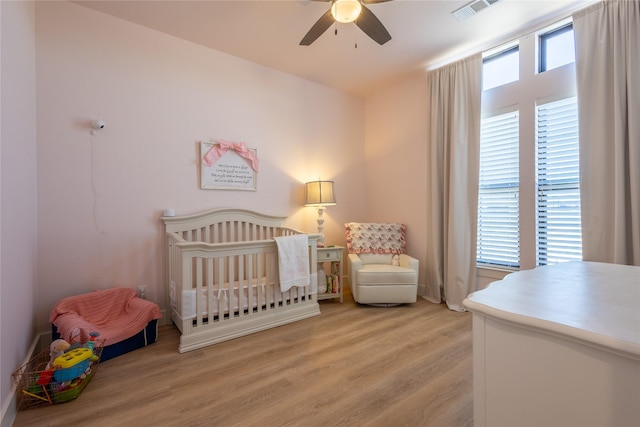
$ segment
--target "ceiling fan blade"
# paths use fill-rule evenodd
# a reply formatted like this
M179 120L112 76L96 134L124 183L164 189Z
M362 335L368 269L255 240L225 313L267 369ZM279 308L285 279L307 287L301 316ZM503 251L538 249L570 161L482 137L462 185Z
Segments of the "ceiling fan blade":
M360 1L364 4L373 4L385 2L391 1L393 0L362 0ZM324 1L322 0L313 0L316 1Z
M371 38L379 44L382 45L387 42L392 38L384 26L380 21L366 6L362 5L362 12L355 22L357 26Z
M331 13L331 10L329 10L319 18L319 19L311 28L299 43L301 45L307 46L314 42L317 38L321 35L334 23L334 19Z

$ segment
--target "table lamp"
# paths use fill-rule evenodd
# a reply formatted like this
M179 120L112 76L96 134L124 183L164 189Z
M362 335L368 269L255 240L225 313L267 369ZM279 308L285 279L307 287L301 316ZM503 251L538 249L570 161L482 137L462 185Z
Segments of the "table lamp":
M326 206L336 205L336 202L334 194L334 182L318 180L318 181L307 182L305 185L305 206L317 207L318 211L318 217L317 221L318 227L318 232L320 236L318 240L318 246L324 246L323 226L324 222L323 214Z

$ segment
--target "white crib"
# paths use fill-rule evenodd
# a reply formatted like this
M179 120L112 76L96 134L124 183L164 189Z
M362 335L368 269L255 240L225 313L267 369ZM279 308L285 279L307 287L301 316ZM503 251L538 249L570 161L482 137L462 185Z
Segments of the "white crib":
M171 319L181 332L179 349L181 353L321 314L317 299L317 234L308 235L310 286L296 287L282 293L278 281L278 253L274 237L298 234L302 233L282 226L285 218L269 216L246 210L228 209L219 209L186 216L162 217L166 230L167 260L167 283L168 307Z

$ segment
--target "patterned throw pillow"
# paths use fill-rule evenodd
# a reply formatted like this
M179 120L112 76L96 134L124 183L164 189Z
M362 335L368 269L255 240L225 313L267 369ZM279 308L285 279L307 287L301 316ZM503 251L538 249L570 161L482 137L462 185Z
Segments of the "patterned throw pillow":
M357 254L362 253L391 254L398 254L405 253L406 240L405 239L405 224L363 223L350 222L345 224L345 230L348 252Z

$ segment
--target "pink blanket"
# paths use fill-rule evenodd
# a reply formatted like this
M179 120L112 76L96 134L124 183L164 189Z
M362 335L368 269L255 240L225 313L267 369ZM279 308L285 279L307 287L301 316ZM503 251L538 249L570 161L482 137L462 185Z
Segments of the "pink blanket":
M135 291L129 288L112 288L105 290L98 290L94 292L65 298L58 302L52 309L49 321L55 325L63 339L70 343L89 340L91 332L97 332L104 341L105 346L117 343L129 338L144 329L149 322L162 316L158 305L150 301L137 298Z

